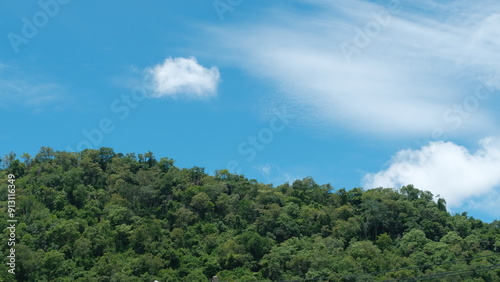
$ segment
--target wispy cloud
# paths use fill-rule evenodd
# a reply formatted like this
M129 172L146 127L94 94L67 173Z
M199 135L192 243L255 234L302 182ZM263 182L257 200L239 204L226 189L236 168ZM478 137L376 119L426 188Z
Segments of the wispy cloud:
M489 216L489 220L487 217L483 221L490 222L494 220L498 220L499 216L500 216L499 212L500 208L500 193L499 189L495 189L497 190L491 191L486 197L482 196L473 197L465 202L467 203L462 206L460 211L457 209L451 209L452 211L457 210L455 211L459 212L466 210L470 212L478 211L482 214Z
M460 1L454 4L445 5L436 1L425 1L413 4L402 2L395 8L384 2L380 5L367 1L340 1L310 0L304 2L312 9L296 11L293 6L267 11L266 18L233 26L208 29L210 36L221 42L213 53L260 77L269 79L282 87L283 98L308 108L307 117L312 121L321 121L326 125L355 131L372 133L377 136L395 135L416 136L429 135L435 127L447 122L442 118L447 109L475 91L480 76L497 74L500 67L500 38L498 28L500 21L500 4L489 0L489 4ZM452 133L466 135L471 131L484 133L495 127L494 109L483 102L480 110L471 115L458 131ZM346 45L353 47L352 52L347 52L341 47Z
M175 97L183 96L193 98L203 98L212 97L217 94L217 87L220 80L220 74L217 67L206 68L198 63L195 57L185 58L167 58L163 63L147 69L146 72L153 77L154 87L153 97L162 97L166 96Z
M264 164L260 165L254 166L255 169L259 171L262 175L267 176L269 176L272 170L272 166L269 164Z
M417 150L404 150L397 153L389 163L388 168L377 173L367 174L364 179L364 188L384 187L399 188L403 185L412 184L417 188L430 191L435 195L439 194L446 199L450 207L458 207L468 203L477 208L479 202L487 202L491 195L498 194L500 186L500 138L489 137L481 140L477 151L473 152L462 146L449 142L432 142ZM498 201L495 206L500 207Z
M258 172L263 178L263 183L270 183L277 186L286 183L292 183L296 180L303 179L309 175L305 172L303 168L297 167L290 167L285 169L277 165L267 163L269 164L261 164L251 167Z
M19 106L24 106L32 109L36 112L40 112L57 106L63 99L64 88L60 84L52 82L46 82L45 79L40 78L36 75L32 75L25 72L16 67L5 65L0 65L0 106L10 106L14 105Z

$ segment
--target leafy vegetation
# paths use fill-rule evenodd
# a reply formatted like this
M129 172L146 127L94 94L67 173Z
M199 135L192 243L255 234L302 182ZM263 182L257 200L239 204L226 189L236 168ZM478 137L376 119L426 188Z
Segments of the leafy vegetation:
M416 277L438 281L500 281L500 222L486 223L463 214L452 215L447 213L444 198L435 202L432 194L409 185L399 189L334 189L329 184L319 185L309 178L274 187L221 170L210 176L201 167L177 168L169 157L157 160L151 152L137 155L115 153L112 149L88 150L79 153L59 152L43 146L35 157L25 154L18 160L13 152L5 157L0 171L1 199L0 225L5 234L0 240L4 250L4 258L8 255L7 242L8 235L6 203L8 173L16 175L16 205L17 231L15 281L206 281L216 274L221 281L291 280L326 281L414 281ZM0 279L14 281L6 263L0 265Z

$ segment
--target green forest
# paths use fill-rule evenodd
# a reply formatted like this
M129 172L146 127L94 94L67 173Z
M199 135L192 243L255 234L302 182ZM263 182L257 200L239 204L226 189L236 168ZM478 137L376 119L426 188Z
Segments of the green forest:
M446 201L410 185L397 189L381 188L365 190L361 188L340 189L328 184L318 184L310 177L277 186L266 184L223 170L207 173L202 167L180 168L169 158L157 158L152 154L117 153L111 148L78 152L57 151L43 146L36 156L9 154L3 158L0 171L1 201L0 223L3 233L1 240L3 259L0 269L0 280L7 281L208 281L217 276L220 282L227 281L500 281L500 221L486 223L462 213L453 215L447 212ZM9 216L9 187L15 183L15 218ZM9 273L8 256L15 247L15 274ZM9 246L10 222L14 218L15 222L15 246Z

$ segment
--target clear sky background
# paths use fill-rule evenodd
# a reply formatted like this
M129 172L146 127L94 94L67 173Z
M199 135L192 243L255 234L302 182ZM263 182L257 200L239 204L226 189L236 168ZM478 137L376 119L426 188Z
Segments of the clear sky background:
M225 168L262 182L277 185L311 175L319 184L330 183L336 188L400 187L408 183L446 198L450 212L463 212L486 221L500 218L500 2L491 0L473 1L389 1L265 0L97 1L42 0L38 1L1 1L0 9L0 153L36 154L41 146L73 151L89 148L112 147L117 152L154 153L157 158L170 157L181 167L203 166L208 173Z

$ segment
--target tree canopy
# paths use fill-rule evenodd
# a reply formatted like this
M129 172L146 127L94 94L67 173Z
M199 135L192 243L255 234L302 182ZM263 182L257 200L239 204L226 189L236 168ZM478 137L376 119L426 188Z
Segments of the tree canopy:
M0 171L1 228L5 231L0 241L4 249L4 259L8 254L7 192L9 174L16 175L16 275L9 274L7 263L0 264L0 280L11 281L208 281L216 274L221 281L411 281L428 279L434 281L500 281L500 222L485 223L464 213L453 215L447 212L445 199L434 199L433 194L408 185L399 189L381 188L365 190L361 188L335 189L329 184L319 185L311 177L273 187L221 169L210 176L201 167L179 168L171 158L156 159L153 153L129 154L116 153L110 148L77 152L56 151L43 146L36 156L22 155L20 161L14 152L4 157Z

